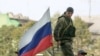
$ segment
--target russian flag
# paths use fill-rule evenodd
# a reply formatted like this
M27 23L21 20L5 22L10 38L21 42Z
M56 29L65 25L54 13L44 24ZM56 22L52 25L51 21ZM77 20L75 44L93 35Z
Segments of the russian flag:
M19 44L19 49L18 56L34 56L38 53L50 47L51 45L52 47L52 32L50 18L50 14L49 7L46 12L44 14L42 18L34 25L27 31L25 33L22 37Z

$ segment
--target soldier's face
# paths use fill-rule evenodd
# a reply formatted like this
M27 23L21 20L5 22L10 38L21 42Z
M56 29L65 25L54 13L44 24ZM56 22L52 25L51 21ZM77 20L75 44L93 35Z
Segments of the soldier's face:
M66 12L66 16L70 17L74 14L72 12Z

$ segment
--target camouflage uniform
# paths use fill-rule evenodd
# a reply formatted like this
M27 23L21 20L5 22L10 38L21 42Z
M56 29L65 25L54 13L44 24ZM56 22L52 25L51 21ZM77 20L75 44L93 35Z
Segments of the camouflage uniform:
M60 41L61 43L60 44L62 51L64 55L65 56L74 56L72 49L72 42L73 38L72 35L71 37L69 33L70 29L69 31L70 26L73 26L72 19L71 19L67 17L62 17L58 18L57 24L54 31L54 37L56 41ZM71 23L70 25L69 27L69 23ZM67 29L66 30L66 28L67 28ZM72 31L72 30L71 29L71 31Z

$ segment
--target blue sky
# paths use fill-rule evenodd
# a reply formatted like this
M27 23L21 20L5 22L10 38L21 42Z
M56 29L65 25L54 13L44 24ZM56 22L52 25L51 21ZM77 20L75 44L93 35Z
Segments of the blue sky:
M15 14L21 13L26 16L30 16L28 17L34 20L39 20L48 7L50 7L50 12L51 16L55 14L54 13L58 12L62 14L66 9L66 8L70 6L71 7L73 7L75 11L74 14L75 15L83 16L82 15L88 16L89 14L89 0L0 0L0 12L4 13L9 12L13 12ZM91 11L91 15L100 15L100 7L99 6L100 0L91 0L91 4L92 8Z

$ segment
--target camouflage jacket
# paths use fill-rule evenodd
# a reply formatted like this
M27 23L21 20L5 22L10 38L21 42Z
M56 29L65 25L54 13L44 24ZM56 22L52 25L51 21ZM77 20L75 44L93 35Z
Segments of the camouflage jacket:
M71 31L74 31L74 33L70 33L75 35L75 31L74 30L76 29L73 30L73 29L71 29L72 28L71 26L75 27L73 25L72 19L63 16L59 17L55 29L54 29L54 37L56 41L59 41L59 40L71 40L72 39L72 36L70 36L70 34L69 34ZM70 24L70 25L69 25Z

